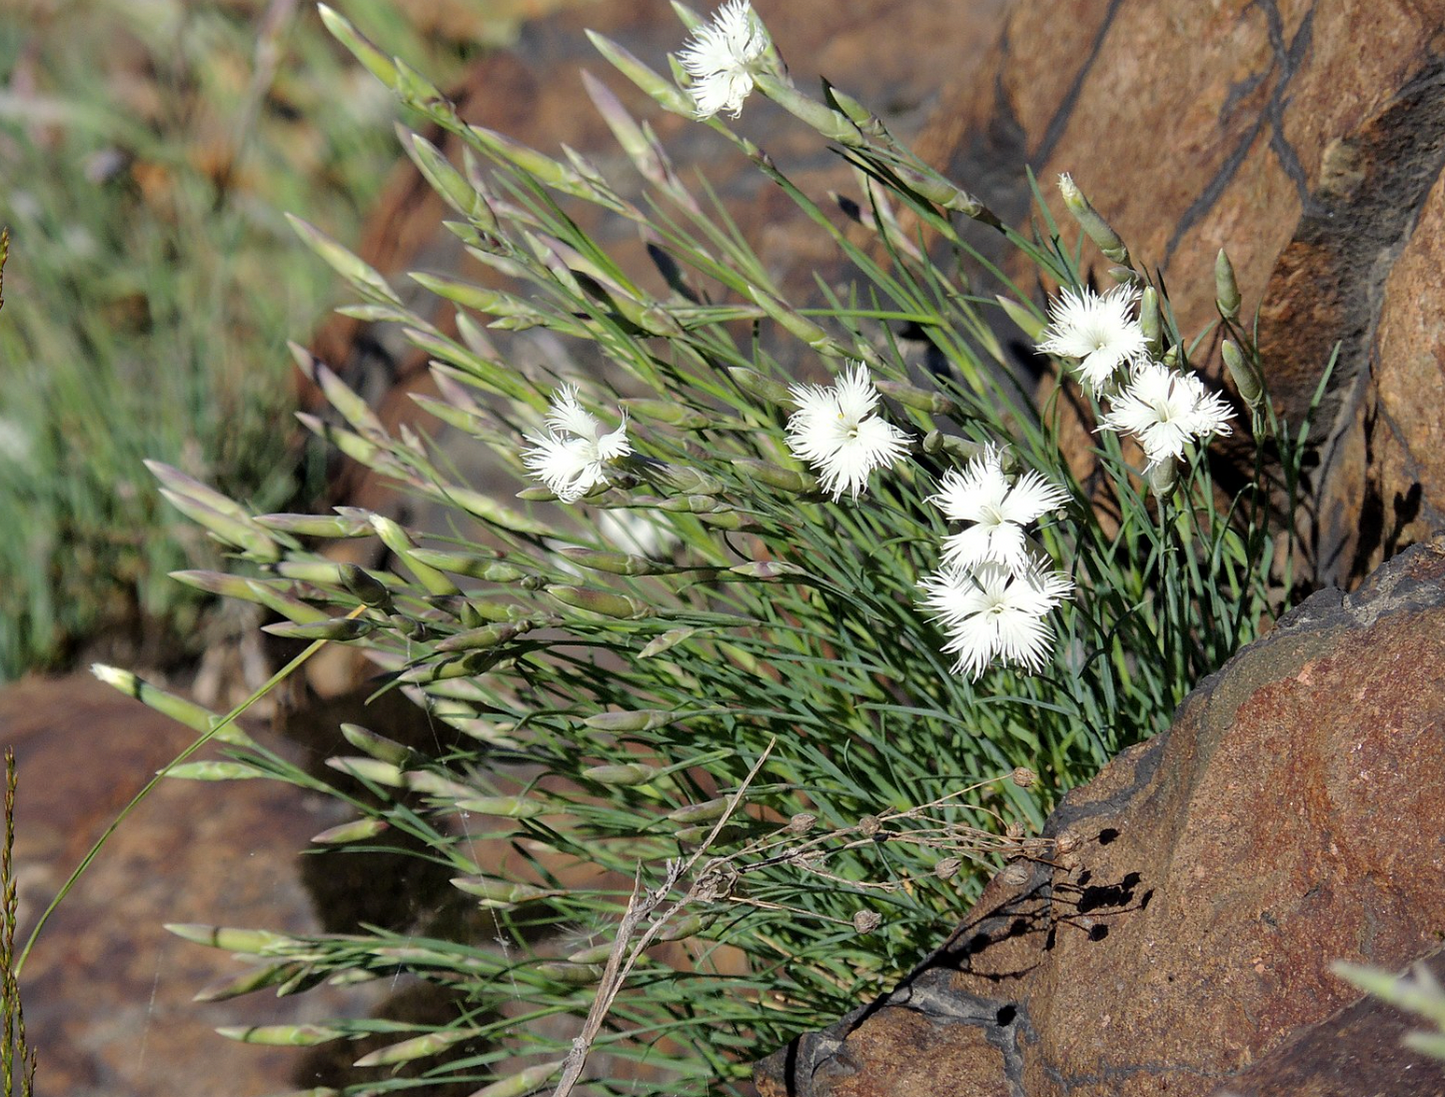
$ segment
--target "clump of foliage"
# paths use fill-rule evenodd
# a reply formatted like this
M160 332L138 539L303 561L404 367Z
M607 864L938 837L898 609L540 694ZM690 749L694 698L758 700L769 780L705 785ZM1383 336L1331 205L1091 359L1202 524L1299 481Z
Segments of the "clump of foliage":
M709 126L785 192L853 270L853 290L809 308L787 299L706 188L686 187L649 127L595 80L590 94L642 181L636 198L571 149L558 159L461 120L438 88L326 11L328 26L377 78L466 148L459 164L413 133L406 149L455 214L447 225L490 276L482 282L415 273L419 285L459 307L455 332L425 320L383 276L306 222L298 230L361 297L348 314L397 325L432 356L438 395L422 402L443 424L486 447L495 470L485 483L465 480L445 453L409 428L393 435L329 368L297 352L340 418L306 423L353 459L391 478L445 519L425 528L349 507L327 514L259 514L176 468L157 466L166 496L239 559L233 571L190 575L191 583L274 610L279 636L361 646L377 668L376 690L403 690L431 719L431 742L397 741L385 727L343 726L350 751L327 762L358 784L336 785L114 670L104 675L223 743L221 758L173 766L173 778L282 780L351 803L356 817L314 841L354 852L404 848L449 872L466 916L421 927L304 937L217 926L173 926L189 939L257 957L255 966L209 997L404 974L455 993L456 1019L441 1027L363 1018L225 1032L249 1042L310 1044L389 1034L395 1041L357 1062L375 1075L348 1094L465 1084L486 1097L574 1087L595 1050L612 1065L587 1079L594 1092L732 1092L758 1055L897 983L1002 863L1054 854L1038 831L1051 805L1124 746L1163 729L1191 686L1259 632L1279 609L1300 444L1272 414L1227 258L1214 274L1234 403L1205 383L1161 291L1068 178L1063 200L1084 234L1074 248L1041 203L1037 233L1019 233L899 144L868 109L832 86L817 100L795 86L752 8L733 0L709 23L678 7L693 36L666 77L599 35L600 52L659 105ZM782 105L855 167L858 191L836 216L723 120L757 92ZM1047 310L972 250L959 226L968 221L1003 236L1059 294ZM658 263L655 273L626 270L571 213L583 204L634 224ZM1210 438L1248 429L1260 456L1230 499L1211 476ZM1007 327L1059 359L1058 383L1044 399L999 335ZM1077 394L1095 443L1072 462L1060 448L1065 388ZM335 538L374 538L388 554L377 568L335 564L322 549ZM1101 249L1120 288L1100 295L1081 274L1083 247ZM769 347L801 354L824 384L797 383ZM573 351L541 361L515 350L538 332ZM934 367L918 370L898 331L926 339Z

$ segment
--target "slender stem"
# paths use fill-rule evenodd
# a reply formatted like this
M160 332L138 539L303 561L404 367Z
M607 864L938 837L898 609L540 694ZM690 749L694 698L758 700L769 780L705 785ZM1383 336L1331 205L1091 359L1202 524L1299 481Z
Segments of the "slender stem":
M14 967L17 979L38 937L48 920L113 834L129 815L149 794L170 769L183 763L302 665L329 641L322 639L314 642L277 672L253 693L219 720L211 729L199 736L169 763L158 771L119 813L73 871L37 921ZM358 605L347 617L357 618L367 607Z

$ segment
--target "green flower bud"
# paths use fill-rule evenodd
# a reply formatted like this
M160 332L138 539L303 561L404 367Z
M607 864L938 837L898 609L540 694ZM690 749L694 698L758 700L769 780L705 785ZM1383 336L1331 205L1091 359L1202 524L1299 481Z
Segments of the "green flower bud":
M373 838L389 829L389 824L384 820L376 818L363 818L329 828L311 837L310 842L317 845L339 845Z
M1221 353L1224 363L1238 390L1240 396L1251 409L1257 409L1263 401L1264 392L1262 375L1256 364L1245 356L1238 346L1230 340L1224 339L1221 346Z
M1059 187L1067 209L1084 231L1108 259L1117 264L1127 267L1130 261L1127 247L1119 236L1096 211L1074 183L1070 175L1066 173L1060 176Z
M1221 249L1217 255L1215 265L1216 302L1219 312L1224 318L1232 320L1237 317L1242 301L1233 266L1225 251Z

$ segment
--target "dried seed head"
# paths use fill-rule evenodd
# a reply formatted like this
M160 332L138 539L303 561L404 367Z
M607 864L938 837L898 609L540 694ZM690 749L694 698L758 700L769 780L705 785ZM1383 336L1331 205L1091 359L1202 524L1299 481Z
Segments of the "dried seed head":
M1024 788L1028 788L1034 785L1038 779L1036 774L1029 768L1020 766L1014 769L1010 776L1010 778L1017 787Z
M784 829L789 833L798 834L804 834L811 830L817 822L817 815L807 812L799 812L792 816Z
M1020 846L1020 850L1023 856L1028 858L1039 859L1045 856L1048 851L1049 841L1038 837L1024 839Z
M939 879L946 880L953 878L958 872L961 865L961 859L957 857L948 857L937 862L934 868L934 873Z
M1026 863L1017 862L1007 865L999 876L1000 881L1010 887L1020 887L1026 884L1030 876L1030 870Z
M1016 821L1010 821L1005 828L1005 837L1012 839L1019 839L1023 837L1024 833L1024 828L1022 824Z
M881 915L875 911L867 910L859 910L853 917L853 925L856 932L860 934L870 933L877 929L882 921Z
M1054 851L1060 855L1066 855L1075 851L1082 844L1080 836L1075 831L1065 831L1057 836L1054 841Z
M857 825L857 829L864 837L871 837L877 834L882 824L876 815L864 815L859 821Z

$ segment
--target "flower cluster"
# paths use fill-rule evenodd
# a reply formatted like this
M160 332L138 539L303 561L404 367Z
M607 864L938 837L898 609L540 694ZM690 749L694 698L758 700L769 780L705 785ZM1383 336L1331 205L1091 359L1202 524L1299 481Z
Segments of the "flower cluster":
M1073 586L1063 574L1050 571L1044 558L1030 547L1025 527L1066 503L1068 493L1033 470L1010 480L1004 470L1001 452L990 446L961 471L948 470L930 501L938 506L948 520L969 523L964 529L944 539L942 567L921 582L923 603L949 634L943 651L956 657L953 670L976 679L996 660L1035 671L1041 669L1054 637L1045 616L1069 594Z
M1154 357L1143 324L1132 315L1141 292L1125 285L1100 295L1087 288L1065 289L1050 309L1050 323L1037 349L1074 362L1077 379L1095 396L1110 404L1098 427L1128 434L1136 439L1148 458L1148 472L1180 459L1189 443L1232 433L1228 422L1232 414L1223 397L1206 391L1198 375L1182 373Z
M678 56L678 61L693 81L690 88L699 120L707 120L723 110L738 118L744 101L753 88L757 74L771 45L771 40L762 22L753 11L749 0L731 0L716 11L710 22L698 28Z

